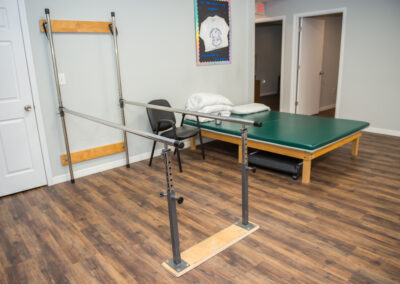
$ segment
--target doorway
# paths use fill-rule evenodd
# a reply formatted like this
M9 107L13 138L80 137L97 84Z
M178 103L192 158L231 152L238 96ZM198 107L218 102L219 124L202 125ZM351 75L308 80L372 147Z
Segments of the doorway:
M258 103L262 103L268 106L273 110L280 111L281 70L283 54L282 54L284 23L283 19L270 19L266 21L256 23L255 28L255 89L254 102Z
M295 99L295 112L299 114L314 115L330 117L335 117L338 94L340 62L343 33L342 34L343 13L329 13L298 17L298 21L297 68L297 77Z

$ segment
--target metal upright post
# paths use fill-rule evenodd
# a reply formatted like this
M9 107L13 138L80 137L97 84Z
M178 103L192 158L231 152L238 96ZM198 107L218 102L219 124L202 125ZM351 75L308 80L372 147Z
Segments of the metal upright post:
M61 119L64 139L66 148L68 163L71 181L71 183L75 183L73 170L72 165L71 156L68 137L66 128L65 115L63 108L63 104L61 95L61 91L59 81L57 64L52 33L50 14L49 9L46 8L45 10L47 25L46 23L47 29L47 33L51 51L53 68L57 94L58 96L58 102Z
M167 190L166 194L161 193L161 196L166 196L168 201L168 207L170 226L171 239L173 258L168 260L167 264L177 271L181 271L189 266L185 261L181 259L179 239L178 224L176 206L176 202L181 203L183 202L183 198L176 197L174 190L172 173L170 155L170 150L167 144L165 144L164 148L162 152L164 158L164 162L166 171Z
M244 225L248 225L248 175L247 170L248 166L248 162L247 135L247 129L243 124L241 131L242 141L242 162L241 166L242 176L242 224Z
M255 170L248 166L248 158L247 135L247 129L245 125L243 123L241 130L241 139L242 153L241 151L242 159L241 167L242 179L242 221L237 223L239 226L249 230L253 228L254 226L253 224L249 223L248 218L248 170Z
M115 12L111 12L112 22L112 33L114 41L115 52L116 62L117 75L118 83L119 101L121 112L121 117L122 123L125 127L126 123L124 108L124 101L122 91L121 75L120 70L119 53L118 48L117 37L117 33L115 17ZM129 153L128 146L127 135L126 131L123 131L124 141L125 153L126 163L126 167L128 168L130 167L129 158Z

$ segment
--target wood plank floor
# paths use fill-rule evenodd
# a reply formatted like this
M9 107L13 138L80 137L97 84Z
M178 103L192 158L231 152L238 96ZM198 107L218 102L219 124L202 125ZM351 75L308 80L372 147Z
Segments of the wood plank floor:
M254 174L250 173L250 220L262 227L257 231L177 280L161 267L161 262L171 256L166 198L159 198L159 192L164 190L165 177L161 158L156 158L151 169L145 161L133 164L131 169L119 168L78 179L74 185L65 183L29 191L0 199L0 283L297 283L400 283L400 138L365 133L360 142L360 150L358 159L351 159L351 145L347 145L313 161L312 177L309 186L293 180L287 175L260 169ZM206 161L201 160L199 152L183 151L182 156L184 173L178 173L174 162L176 190L186 201L177 207L182 251L240 219L241 210L240 168L236 161L236 150L231 145L214 142L206 145Z

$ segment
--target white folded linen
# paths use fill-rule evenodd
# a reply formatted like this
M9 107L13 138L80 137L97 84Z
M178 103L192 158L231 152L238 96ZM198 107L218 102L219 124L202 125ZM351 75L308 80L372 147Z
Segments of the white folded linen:
M263 104L257 103L252 103L248 104L235 106L233 106L231 112L235 114L249 114L264 111L270 111L270 107Z
M206 106L199 110L197 110L197 112L209 114L225 116L230 116L231 114L231 112L232 106L228 105L214 105L210 106ZM212 121L213 119L201 117L199 117L199 121L202 122ZM188 115L186 118L192 120L196 120L196 118L197 117Z
M231 112L232 108L232 106L228 105L209 105L211 106L206 106L198 110L197 111L197 112L208 113L216 113L226 111L224 112L228 111Z
M212 93L196 93L194 94L193 94L187 99L185 107L186 110L195 111L199 111L205 107L209 106L218 105L224 105L231 106L233 105L231 101L225 97L221 95Z
M231 112L226 110L221 110L223 111L208 113L209 114L218 115L228 117L231 115ZM213 119L203 117L199 117L199 122L204 122L213 121ZM197 121L195 116L187 115L186 114L185 119Z

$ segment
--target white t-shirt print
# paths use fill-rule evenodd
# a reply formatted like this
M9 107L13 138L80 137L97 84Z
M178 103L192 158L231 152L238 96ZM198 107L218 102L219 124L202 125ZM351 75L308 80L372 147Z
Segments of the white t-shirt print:
M224 19L216 15L214 16L210 16L205 19L201 24L200 29L200 37L203 41L205 46L205 52L207 52L226 47L228 46L228 39L229 27Z

